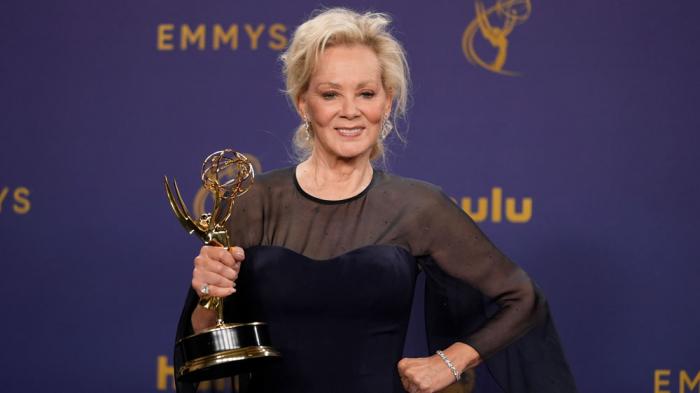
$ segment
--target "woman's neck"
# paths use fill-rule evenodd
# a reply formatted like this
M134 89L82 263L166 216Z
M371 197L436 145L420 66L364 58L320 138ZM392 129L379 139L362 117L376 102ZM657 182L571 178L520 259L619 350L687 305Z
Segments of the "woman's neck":
M373 169L369 160L359 158L348 160L339 159L327 160L312 154L310 158L298 165L296 171L297 180L304 191L309 194L320 199L329 200L343 200L357 195L370 184L373 174Z

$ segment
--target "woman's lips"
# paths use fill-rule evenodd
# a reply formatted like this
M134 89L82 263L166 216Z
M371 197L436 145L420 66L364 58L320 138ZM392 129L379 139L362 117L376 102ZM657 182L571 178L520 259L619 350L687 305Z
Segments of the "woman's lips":
M361 134L364 129L364 127L337 127L334 129L343 136L351 137L356 136Z

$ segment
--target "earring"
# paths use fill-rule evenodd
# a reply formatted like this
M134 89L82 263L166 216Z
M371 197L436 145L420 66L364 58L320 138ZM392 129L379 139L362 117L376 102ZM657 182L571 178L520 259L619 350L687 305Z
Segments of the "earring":
M307 141L311 139L312 138L311 131L311 124L307 116L305 114L303 118L304 124L304 128L306 135L306 139Z
M385 140L393 128L393 125L389 119L389 116L390 115L386 114L382 117L384 118L382 126L380 133L380 138L381 140Z

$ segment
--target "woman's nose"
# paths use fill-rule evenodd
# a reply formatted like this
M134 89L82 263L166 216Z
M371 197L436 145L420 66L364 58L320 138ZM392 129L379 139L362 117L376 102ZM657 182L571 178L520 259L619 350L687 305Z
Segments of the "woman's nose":
M352 119L358 116L359 116L359 111L353 99L345 99L342 106L341 117Z

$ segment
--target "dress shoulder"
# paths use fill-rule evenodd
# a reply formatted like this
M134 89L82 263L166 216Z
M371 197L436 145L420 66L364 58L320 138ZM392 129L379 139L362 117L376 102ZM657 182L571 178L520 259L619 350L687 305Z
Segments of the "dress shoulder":
M258 198L264 195L288 188L293 185L293 175L294 167L285 167L283 168L275 169L258 174L256 174L255 178L250 190Z
M259 244L263 236L264 214L265 205L268 205L278 191L277 190L283 182L283 170L275 170L264 173L255 175L253 182L247 192L241 195L235 200L232 213L228 220L227 225L230 238L233 244L244 248Z
M289 167L284 167L270 170L256 175L255 180L257 183L268 184L280 184L291 181L291 176L294 170L295 166L287 166Z
M433 184L423 180L402 176L382 171L378 171L379 176L383 178L383 184L401 191L411 191L411 190L420 192L438 194L442 192L441 188Z
M394 195L407 207L413 210L414 214L421 214L419 213L431 214L431 209L440 209L447 208L453 213L459 214L459 211L452 210L457 207L453 200L438 186L423 180L382 172L381 171L380 176L375 192L386 193L383 195Z

